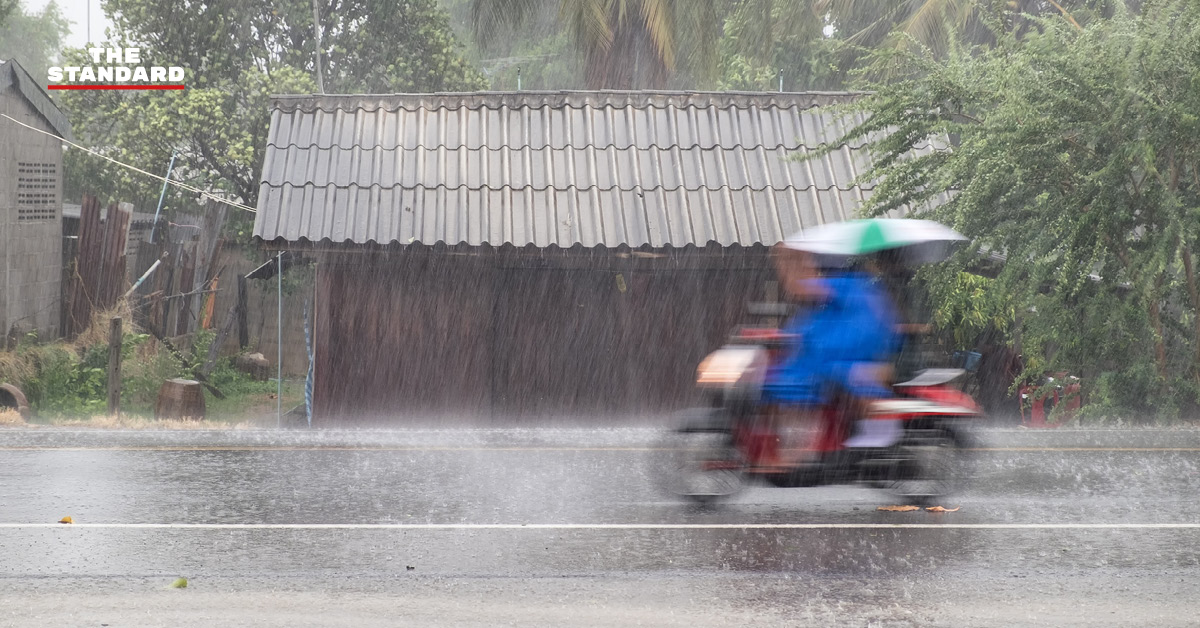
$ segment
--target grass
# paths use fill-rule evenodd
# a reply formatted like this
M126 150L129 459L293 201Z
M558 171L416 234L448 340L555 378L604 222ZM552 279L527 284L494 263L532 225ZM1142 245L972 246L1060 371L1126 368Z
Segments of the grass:
M4 409L0 409L0 427L17 427L24 426L25 422L19 413L14 410Z
M119 416L107 416L108 331L110 318L118 316L129 322L129 312L122 306L112 311L97 314L88 330L72 341L43 342L30 334L13 350L0 351L0 382L13 383L23 390L33 410L33 418L26 422L13 412L0 415L0 426L41 425L126 429L204 429L236 427L272 427L276 425L276 381L257 381L236 369L229 355L218 360L207 381L224 395L222 399L205 389L206 420L200 421L158 421L153 416L159 390L165 380L173 378L196 379L194 370L203 360L213 339L213 331L202 330L187 338L179 353L128 323L123 331L121 412ZM284 379L282 408L286 412L303 403L303 381Z
M64 414L35 416L29 423L22 421L20 416L14 412L0 413L0 426L47 426L104 429L153 429L174 430L239 429L274 427L278 424L276 412L276 382L252 382L241 390L226 391L226 399L218 399L205 390L206 419L202 420L162 420L154 418L152 404L123 409L119 416L103 414L81 415ZM303 381L284 379L282 412L286 412L303 403Z
M48 423L35 425L46 425L58 427L66 427L96 429L135 429L158 430L207 430L217 428L243 429L251 426L249 424L231 423L216 425L208 421L174 420L157 420L140 416L123 414L119 416L101 415L90 417L78 417L53 419Z

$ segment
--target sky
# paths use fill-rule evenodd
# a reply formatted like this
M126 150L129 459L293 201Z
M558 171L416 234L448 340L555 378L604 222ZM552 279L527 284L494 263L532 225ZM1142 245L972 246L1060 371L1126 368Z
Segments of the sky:
M105 28L110 27L111 23L105 18L101 6L101 0L55 0L68 20L72 20L72 31L63 44L70 47L81 47L88 42L88 15L90 6L91 41L96 42L103 40ZM27 10L40 11L51 0L22 0Z

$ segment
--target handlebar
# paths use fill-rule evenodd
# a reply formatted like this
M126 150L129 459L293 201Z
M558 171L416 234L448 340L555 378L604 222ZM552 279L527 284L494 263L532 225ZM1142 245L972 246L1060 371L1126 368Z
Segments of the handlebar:
M795 306L787 303L777 303L753 302L747 304L747 311L751 316L772 317L789 317L795 311Z

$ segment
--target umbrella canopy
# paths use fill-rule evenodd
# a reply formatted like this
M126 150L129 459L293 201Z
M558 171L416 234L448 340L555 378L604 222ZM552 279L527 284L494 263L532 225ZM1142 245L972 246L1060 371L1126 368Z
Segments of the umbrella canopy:
M866 255L892 250L902 262L912 264L932 263L945 260L953 253L955 248L965 243L967 238L950 228L936 222L917 219L893 219L880 218L847 221L822 225L794 235L784 240L783 246L790 249L809 252L822 257L838 258Z

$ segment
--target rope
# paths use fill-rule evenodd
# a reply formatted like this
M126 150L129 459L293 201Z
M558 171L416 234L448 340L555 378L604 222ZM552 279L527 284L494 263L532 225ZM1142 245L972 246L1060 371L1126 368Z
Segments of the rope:
M0 114L0 116L14 123L26 128L51 137L87 153L100 157L120 166L199 195L204 199L210 199L255 214L257 209L213 195L208 192L184 183L170 180L166 177L149 172L135 166L119 161L101 153L70 141L62 137L19 121L5 114Z

